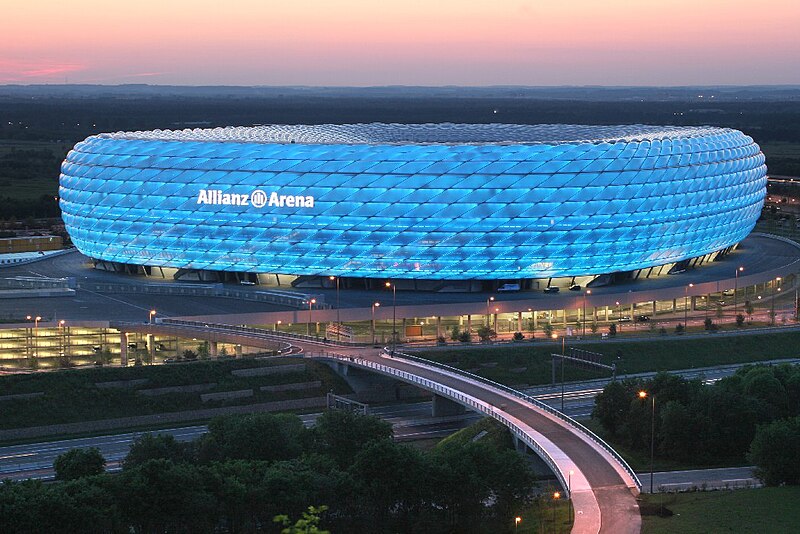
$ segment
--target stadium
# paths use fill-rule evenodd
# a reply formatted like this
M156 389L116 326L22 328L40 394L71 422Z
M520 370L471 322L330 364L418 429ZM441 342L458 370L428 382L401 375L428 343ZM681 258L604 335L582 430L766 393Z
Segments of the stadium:
M517 281L530 288L532 281L556 278L594 280L617 273L670 272L726 254L751 232L760 214L766 192L765 158L752 138L738 131L717 127L467 124L375 124L295 126L282 125L170 131L126 132L95 135L76 145L61 167L60 203L67 231L78 250L105 269L171 272L174 277L209 279L219 273L250 273L252 278L287 275L299 283L334 276L357 279Z

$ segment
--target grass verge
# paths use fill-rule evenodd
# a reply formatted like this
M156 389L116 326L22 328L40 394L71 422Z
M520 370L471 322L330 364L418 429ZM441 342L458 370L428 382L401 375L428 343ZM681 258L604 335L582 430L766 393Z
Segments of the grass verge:
M607 364L616 363L620 374L675 370L755 362L774 359L787 359L800 357L800 332L786 332L736 336L711 336L701 339L664 339L657 341L629 341L614 343L589 343L579 345L581 349L601 353L601 361ZM494 348L470 348L417 352L420 356L474 372L487 378L509 385L536 385L551 383L550 353L561 350L553 344L543 345L526 344L518 346L505 346ZM566 366L564 373L565 380L572 381L603 377L609 374Z
M642 495L643 525L642 534L665 534L680 533L685 534L721 532L752 533L763 534L797 532L800 524L800 487L788 487L783 487L683 493L647 495ZM647 514L649 508L654 514L662 505L674 514L669 517L661 517Z

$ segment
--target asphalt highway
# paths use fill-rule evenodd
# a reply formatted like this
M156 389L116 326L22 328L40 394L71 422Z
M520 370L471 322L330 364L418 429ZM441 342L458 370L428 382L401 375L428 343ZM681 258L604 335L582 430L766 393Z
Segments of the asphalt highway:
M57 456L74 448L97 447L107 461L107 471L115 471L121 469L121 463L127 454L133 441L146 432L132 432L119 434L62 440L0 447L0 478L19 480L32 478L45 480L54 478L53 463ZM435 418L431 416L431 402L373 407L370 413L392 423L396 440L405 441L444 437L479 420L481 416L474 412L470 412L457 416ZM178 441L191 441L198 438L208 430L205 425L192 426L157 430L152 433L170 434ZM306 426L312 426L321 413L300 415L301 419Z

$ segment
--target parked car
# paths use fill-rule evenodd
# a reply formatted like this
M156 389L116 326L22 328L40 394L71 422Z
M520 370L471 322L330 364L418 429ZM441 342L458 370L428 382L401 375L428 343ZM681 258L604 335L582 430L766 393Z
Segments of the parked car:
M240 285L249 285L247 286L255 285L255 283L249 280L241 280L240 283Z
M509 283L511 284L504 284L498 288L497 292L513 292L520 291L520 288L521 289L519 284L513 284Z
M558 293L560 289L556 286L549 286L544 289L545 294L546 293Z
M650 320L650 316L646 315L640 315L638 316L637 317L637 322L646 322Z
M633 319L629 316L623 316L618 319L618 322L631 322L632 320Z
M574 284L569 287L570 292L571 291L580 291L581 289L581 285L577 284Z

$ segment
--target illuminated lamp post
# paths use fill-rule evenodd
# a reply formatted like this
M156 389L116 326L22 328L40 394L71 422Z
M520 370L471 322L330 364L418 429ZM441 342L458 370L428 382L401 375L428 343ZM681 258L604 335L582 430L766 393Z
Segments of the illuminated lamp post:
M561 496L560 492L557 491L553 493L553 520L554 532L556 529L556 511L557 503Z
M375 332L376 328L375 317L375 309L380 306L380 302L373 302L371 309L371 332L372 344L374 345L376 340L375 339Z
M743 271L745 267L741 266L735 270L735 277L734 300L734 320L737 314L737 302L738 282L738 278L739 272Z
M655 395L650 395L651 399L652 408L651 413L651 427L650 468L650 493L653 494L653 479L654 451L654 432L655 410ZM644 400L648 397L648 391L641 390L638 394L639 399Z
M149 311L149 323L151 324L153 323L153 319L154 317L157 313L155 309Z
M35 324L34 345L33 343L34 353L34 359L38 358L38 324L42 317L38 315L34 317L29 315L25 317L28 321L33 320Z
M394 355L398 334L397 336L396 323L396 283L386 281L385 286L392 288L393 296L392 303L393 301L392 327L392 335L391 354Z
M689 288L695 287L693 283L690 283L689 285L685 287L684 314L684 329L688 329L688 292Z
M60 355L63 359L66 355L66 326L65 328L66 321L62 319L59 323L61 347Z
M308 318L307 329L307 333L306 335L310 337L310 325L312 321L312 310L313 304L317 303L316 302L316 299L311 298L308 302L309 306L308 311L309 311Z
M587 290L584 294L583 303L583 320L582 335L584 338L586 334L585 329L586 331L586 304L587 296L591 294L591 290Z
M515 533L518 532L518 526L522 519L520 516L516 516L514 520L515 520Z
M776 293L781 291L781 287L776 287L781 280L781 277L777 277L773 284L773 293L771 301L771 309L770 318L771 326L775 326L775 303Z
M337 315L336 313L337 319L337 341L340 341L341 334L340 311L340 277L330 276L329 279L332 280L336 280L336 301Z
M486 306L486 327L490 329L490 303L494 301L496 297L492 296L488 298L487 297Z

